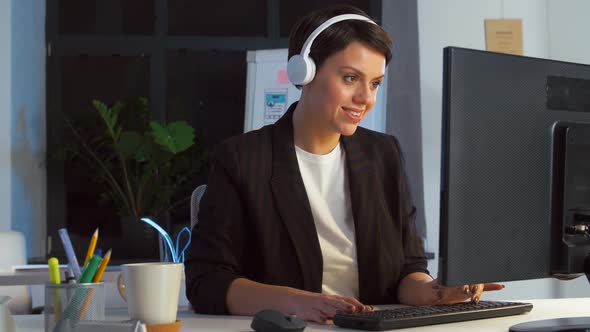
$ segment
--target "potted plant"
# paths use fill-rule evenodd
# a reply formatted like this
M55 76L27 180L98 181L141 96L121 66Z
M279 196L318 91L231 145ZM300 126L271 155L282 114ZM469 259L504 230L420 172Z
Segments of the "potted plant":
M139 98L136 102L129 104L117 101L111 107L96 99L92 103L96 111L95 116L75 122L64 115L67 135L62 149L66 162L81 162L95 182L105 185L106 190L101 193L101 201L113 203L121 219L122 231L131 251L135 251L132 256L150 251L145 249L146 234L156 239L156 232L138 219L145 216L150 216L157 220L165 219L169 211L189 199L192 185L189 181L204 169L205 156L195 141L194 129L185 121L177 121L168 123L152 120L150 115L147 98ZM135 242L128 233L138 233L144 236L135 236ZM178 202L172 202L180 193L184 193ZM157 250L154 240L151 245Z

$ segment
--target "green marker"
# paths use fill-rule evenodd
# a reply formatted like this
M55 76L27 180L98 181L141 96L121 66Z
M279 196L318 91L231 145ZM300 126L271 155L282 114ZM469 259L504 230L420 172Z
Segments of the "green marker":
M65 331L65 324L68 319L78 319L76 310L78 310L82 304L83 300L85 299L88 294L88 288L83 286L79 288L76 286L72 299L66 308L62 317L57 323L54 328L53 332ZM95 254L89 261L86 267L85 267L78 280L78 284L91 283L92 280L99 266L100 260L101 262L101 257Z
M90 260L87 265L84 269L83 273L80 276L78 282L81 283L88 283L92 282L92 280L99 266L101 259L101 257L97 255L94 255Z

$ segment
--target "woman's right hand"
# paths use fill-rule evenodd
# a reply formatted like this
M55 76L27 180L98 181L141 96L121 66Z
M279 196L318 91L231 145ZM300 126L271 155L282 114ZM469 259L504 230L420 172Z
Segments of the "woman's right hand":
M237 278L230 284L227 294L227 307L230 314L241 315L253 315L259 311L265 309L272 309L277 310L289 315L294 315L304 320L315 322L322 324L330 324L332 319L336 313L350 313L370 311L374 309L370 306L364 305L354 298L316 293L291 287L271 285L261 283L242 278Z
M305 320L323 324L330 324L332 319L336 313L350 313L370 311L373 310L371 306L364 305L356 299L352 297L344 297L336 295L331 295L309 292L308 291L296 290L291 299L292 312L298 317Z

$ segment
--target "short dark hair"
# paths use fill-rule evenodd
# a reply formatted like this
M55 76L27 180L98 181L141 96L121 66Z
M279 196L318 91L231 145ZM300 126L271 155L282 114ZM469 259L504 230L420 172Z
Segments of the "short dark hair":
M385 56L386 64L391 60L392 55L391 51L392 43L387 33L381 26L360 20L346 20L333 24L317 36L312 45L309 56L313 59L316 65L316 71L320 68L326 59L333 54L344 49L352 42L357 41L381 53ZM291 30L289 38L289 49L288 56L290 59L293 55L300 54L303 45L311 33L320 25L332 17L344 14L356 14L371 18L365 13L356 7L339 5L324 8L311 12L297 21Z

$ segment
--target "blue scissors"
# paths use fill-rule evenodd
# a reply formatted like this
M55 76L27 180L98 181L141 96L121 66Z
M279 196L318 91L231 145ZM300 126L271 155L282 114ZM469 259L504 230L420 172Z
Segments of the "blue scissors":
M175 246L172 240L168 233L159 225L155 222L149 218L143 217L145 218L141 218L142 221L155 228L161 235L168 247L172 257L173 263L184 263L184 254L186 250L189 246L191 241L191 232L188 227L183 227L177 235ZM181 250L179 250L181 240L181 236L186 233L187 235L187 239L185 244Z

